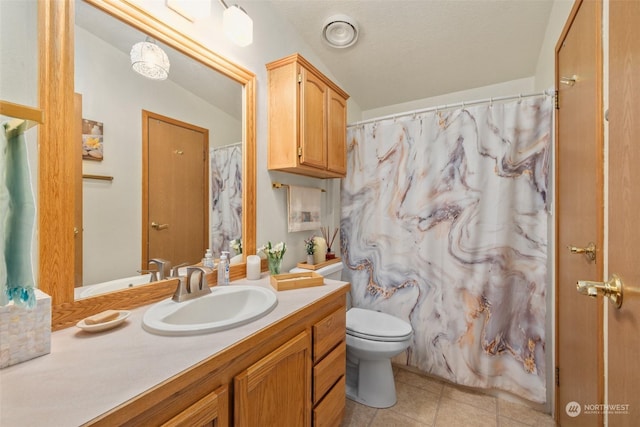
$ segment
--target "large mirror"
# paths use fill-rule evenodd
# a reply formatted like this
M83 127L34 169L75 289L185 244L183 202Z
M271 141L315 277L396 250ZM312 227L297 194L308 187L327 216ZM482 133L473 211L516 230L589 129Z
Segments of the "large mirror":
M75 68L74 87L82 122L82 195L82 223L75 241L82 244L82 262L75 263L79 270L75 296L79 298L148 282L149 274L139 275L139 271L158 267L149 263L150 258L168 259L173 264L195 264L203 257L206 248L210 248L215 259L228 250L234 263L242 261L239 246L230 242L242 242L242 85L165 44L147 39L146 34L80 0L75 7ZM159 81L137 74L131 67L130 50L147 40L166 53L170 65L168 77ZM177 192L170 187L177 179ZM197 181L183 185L182 179Z
M255 75L220 56L184 34L178 32L127 1L105 0L85 0L73 2L40 2L43 29L49 31L41 39L41 51L46 52L47 72L41 79L42 104L47 114L73 110L75 91L82 96L80 117L89 121L84 134L101 134L103 160L84 160L82 166L77 164L77 151L60 141L74 140L69 129L78 125L74 118L61 114L42 126L40 183L42 193L39 220L39 286L54 297L53 330L68 326L83 316L109 308L136 307L166 297L172 286L161 282L74 301L74 264L81 256L88 272L94 259L111 272L98 279L81 279L85 283L108 280L130 275L143 267L144 201L144 155L140 145L145 131L141 122L147 113L208 131L208 154L221 148L238 149L240 157L232 161L241 179L241 216L238 220L245 254L255 252ZM106 64L91 70L97 60L94 55L103 56L114 62L117 56L126 59L133 43L145 40L148 35L171 56L171 78L163 82L147 82L126 66L129 76L125 78ZM98 234L91 221L99 215L95 209L107 210L106 193L118 194L120 208L97 220L104 223L103 231L110 233L120 228L125 229L134 243L113 243L115 249L92 243L83 237L84 254L70 257L78 246L74 241L79 233L75 217L81 198L93 206L81 209L85 230ZM237 236L230 234L222 238L214 236L216 223L221 221L212 213L222 205L207 187L205 195L208 201L204 248L215 245L218 238L219 249L227 249L229 239ZM108 115L105 91L116 91L106 86L109 81L126 85L132 110L120 117ZM212 157L207 164L207 186L215 187L216 165ZM159 92L157 83L168 85L169 92L162 101L152 101L150 92ZM244 259L231 267L231 278L244 277ZM91 59L76 57L76 67L71 59L74 29L77 53L87 54ZM115 260L113 252L130 251L123 259ZM135 128L132 137L118 132L127 127ZM115 193L116 183L127 186L124 193ZM76 177L78 170L86 176L79 187ZM78 13L78 27L73 27L75 8ZM101 24L103 15L109 15L111 23ZM116 37L110 41L109 31L116 31ZM56 227L49 226L54 215ZM117 153L116 145L123 149L124 153ZM133 94L137 92L142 97L135 100ZM194 105L190 112L185 104ZM74 79L74 67L79 75Z

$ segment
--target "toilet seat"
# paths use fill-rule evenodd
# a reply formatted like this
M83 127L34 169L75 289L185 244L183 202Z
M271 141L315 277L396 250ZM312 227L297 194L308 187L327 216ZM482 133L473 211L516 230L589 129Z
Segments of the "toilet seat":
M403 341L409 338L412 334L412 328L410 324L394 316L384 313L371 310L356 308L352 308L347 311L346 320L346 326L347 334L353 336L374 341L383 341L394 342Z

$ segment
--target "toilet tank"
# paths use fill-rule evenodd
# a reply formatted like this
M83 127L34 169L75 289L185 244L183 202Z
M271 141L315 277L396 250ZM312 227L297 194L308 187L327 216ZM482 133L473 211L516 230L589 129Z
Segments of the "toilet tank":
M343 267L343 262L336 262L338 263L331 264L322 268L314 270L309 270L296 267L289 271L292 273L309 271L313 271L321 275L326 278L334 280L341 280L342 273Z

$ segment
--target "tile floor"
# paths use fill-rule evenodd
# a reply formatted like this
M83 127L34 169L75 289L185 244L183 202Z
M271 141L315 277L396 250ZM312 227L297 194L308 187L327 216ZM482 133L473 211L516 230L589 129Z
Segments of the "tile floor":
M445 382L418 374L406 369L394 366L397 397L396 405L387 409L370 408L347 399L345 414L341 427L462 427L466 426L475 427L517 427L526 426L547 427L556 426L550 415L539 412L525 405L504 400L461 387L457 387Z

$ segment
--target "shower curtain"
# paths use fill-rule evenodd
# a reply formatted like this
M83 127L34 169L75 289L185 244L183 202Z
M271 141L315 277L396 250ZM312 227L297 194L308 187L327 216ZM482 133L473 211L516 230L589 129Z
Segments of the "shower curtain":
M348 174L342 185L341 241L343 257L352 287L352 305L390 313L411 323L415 334L409 349L395 360L459 384L476 387L502 389L536 402L545 402L545 326L546 292L550 283L547 274L547 185L551 136L552 98L548 96L499 104L495 103L454 110L411 115L348 127Z
M211 196L210 205L212 209L210 223L210 247L215 257L219 257L222 251L230 251L229 244L231 240L241 239L242 227L242 157L241 142L230 145L212 149L210 153L210 192Z

